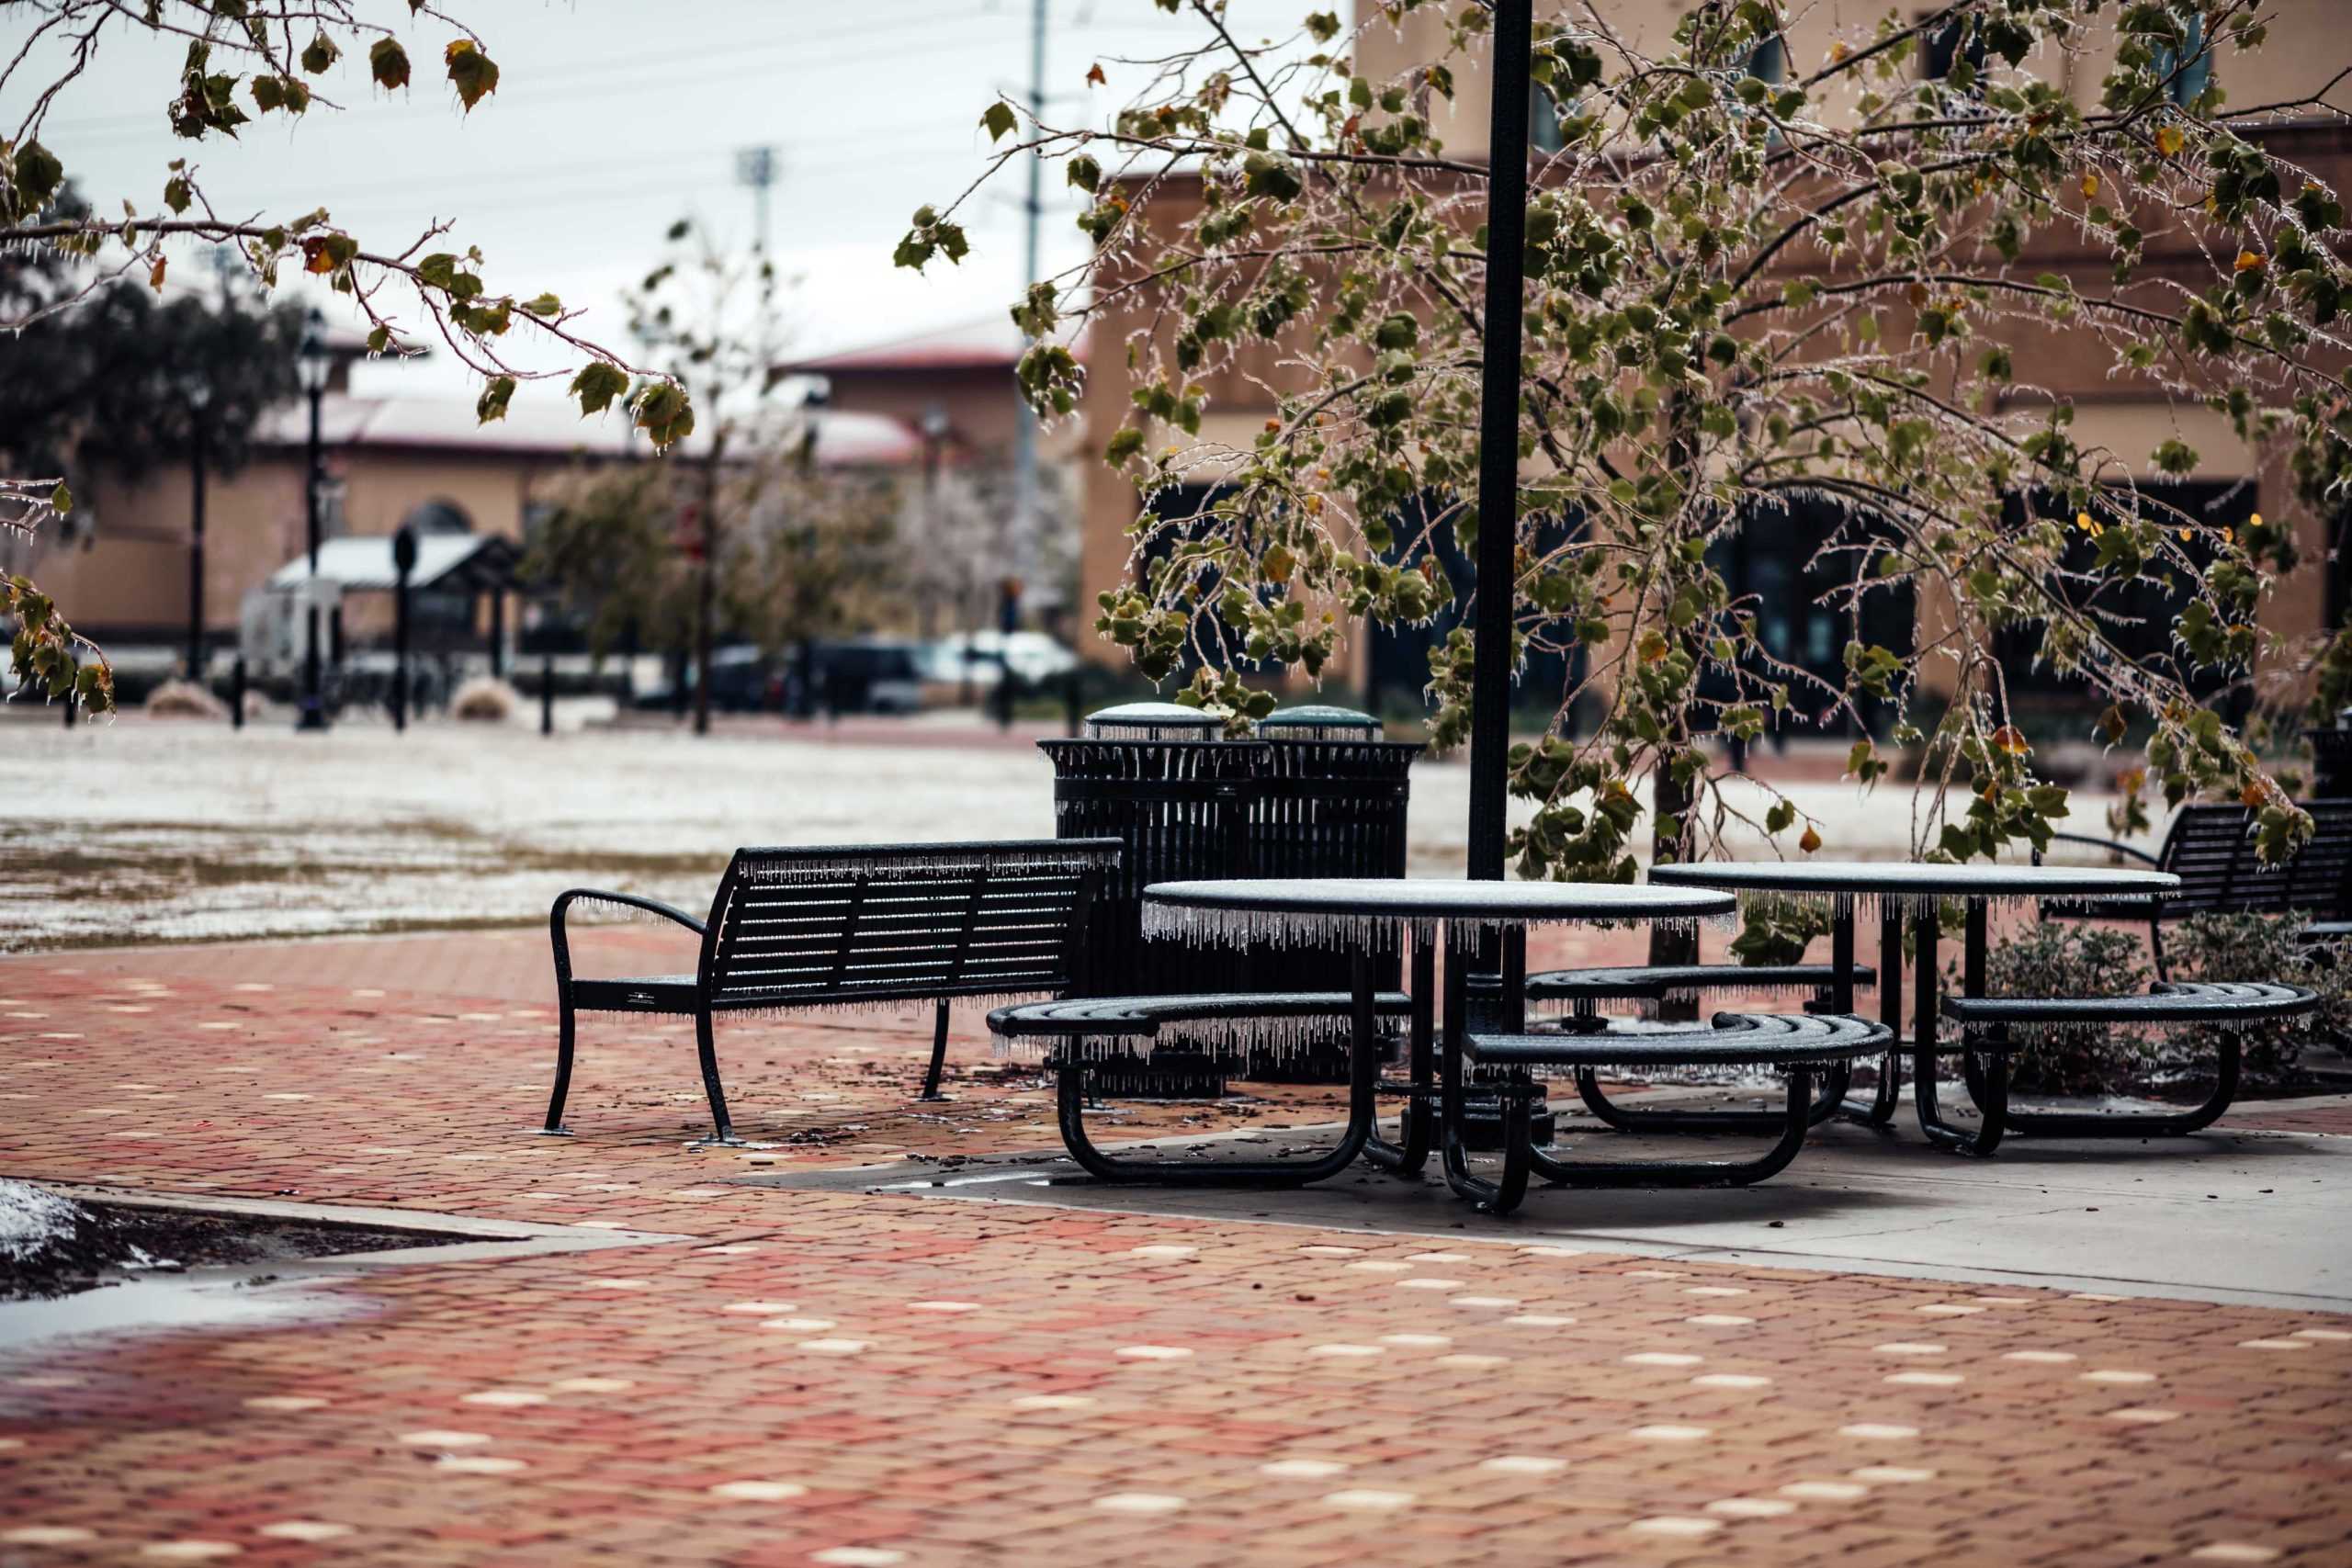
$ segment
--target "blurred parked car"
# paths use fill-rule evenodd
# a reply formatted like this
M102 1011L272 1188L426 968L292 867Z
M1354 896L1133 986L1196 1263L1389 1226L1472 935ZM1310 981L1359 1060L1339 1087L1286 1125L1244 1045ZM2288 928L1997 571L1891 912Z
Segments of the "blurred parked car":
M714 649L712 657L711 699L714 709L729 712L783 711L787 694L788 656L768 654L755 645L732 645ZM659 710L681 706L681 693L667 680L637 694L632 705L639 710ZM689 659L684 671L684 703L690 706L697 682L696 662Z
M918 659L918 644L863 637L853 641L820 643L815 647L816 691L825 710L833 713L912 714L922 707L922 673Z
M1080 663L1074 651L1044 633L1020 630L1010 634L983 630L951 636L923 647L923 679L936 683L960 683L968 678L975 685L994 686L1001 671L1009 668L1019 683L1035 686L1067 674Z

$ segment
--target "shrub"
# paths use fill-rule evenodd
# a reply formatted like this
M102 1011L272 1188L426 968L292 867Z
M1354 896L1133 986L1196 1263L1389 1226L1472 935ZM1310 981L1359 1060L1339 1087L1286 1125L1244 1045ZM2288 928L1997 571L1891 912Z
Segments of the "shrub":
M1743 966L1754 967L1802 964L1812 940L1830 931L1829 911L1819 903L1775 895L1758 895L1745 901L1742 930L1727 949Z
M219 720L227 718L227 707L202 686L176 677L163 682L149 694L143 705L143 712L152 717L187 717Z
M2294 1075L2303 1043L2315 1032L2340 1039L2352 1022L2352 942L2333 942L2316 964L2307 957L2296 933L2309 918L2302 915L2199 914L2167 930L2165 942L2170 971L2178 980L2269 981L2304 986L2318 993L2321 1005L2313 1016L2263 1021L2240 1030L2246 1074L2257 1079L2279 1079Z
M451 716L460 720L494 723L510 723L520 710L522 699L513 686L495 677L477 676L462 683L450 697Z
M2143 939L2135 933L2098 926L2038 921L2017 935L1996 943L1987 956L1987 995L2052 998L2112 996L2144 989L2149 978ZM2022 1090L2065 1094L2106 1092L2124 1089L2157 1061L2157 1052L2146 1038L2101 1026L2018 1031L2012 1063L2012 1085ZM1957 970L1946 973L1947 988L1959 991Z

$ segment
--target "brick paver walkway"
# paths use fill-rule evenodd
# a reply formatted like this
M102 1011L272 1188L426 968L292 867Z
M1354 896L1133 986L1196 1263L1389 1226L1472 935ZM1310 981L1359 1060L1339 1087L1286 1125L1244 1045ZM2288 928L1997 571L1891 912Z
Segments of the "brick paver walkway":
M589 1023L568 1141L526 1137L544 1094L552 1025L539 937L523 934L65 955L0 962L0 1172L676 1233L678 1244L373 1271L331 1289L353 1311L298 1328L154 1335L0 1359L0 1563L188 1562L1250 1564L2352 1562L2352 1323L2316 1314L1640 1259L1514 1245L1507 1225L1466 1224L1460 1242L1031 1207L730 1187L746 1156L681 1146L700 1123L686 1042L629 1020ZM925 1111L906 1100L927 1038L916 1021L722 1031L738 1115L786 1167L1051 1146L1048 1098L961 1029L957 1100ZM1283 1121L1329 1091L1297 1090L1257 1110ZM644 955L660 934L625 927L598 941Z

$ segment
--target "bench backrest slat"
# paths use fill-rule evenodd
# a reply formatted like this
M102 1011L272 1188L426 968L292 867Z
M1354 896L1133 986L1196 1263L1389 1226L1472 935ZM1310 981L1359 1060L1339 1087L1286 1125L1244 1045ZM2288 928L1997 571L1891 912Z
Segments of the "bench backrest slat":
M1069 989L1079 933L1095 886L1118 863L1118 840L1081 840L907 845L856 849L748 849L737 852L714 898L698 982L715 1009L810 1007L1000 995L1059 994Z
M2314 835L2309 844L2285 867L2266 870L2259 862L2255 837L2255 812L2233 804L2186 805L2177 815L2158 854L2160 867L2182 878L2179 894L2165 901L2163 913L2169 919L2207 911L2272 913L2294 910L2329 919L2352 913L2352 800L2331 799L2298 803L2314 818Z

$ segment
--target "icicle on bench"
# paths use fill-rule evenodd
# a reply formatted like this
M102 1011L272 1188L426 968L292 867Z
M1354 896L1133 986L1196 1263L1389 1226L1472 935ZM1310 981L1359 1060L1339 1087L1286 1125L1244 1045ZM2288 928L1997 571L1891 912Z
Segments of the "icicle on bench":
M938 1098L952 1000L1056 997L1069 989L1078 942L1093 895L1124 848L1114 838L739 850L728 865L703 921L658 900L596 889L570 889L556 898L549 918L560 1027L555 1080L543 1131L560 1135L573 1063L577 1011L692 1016L717 1144L736 1144L715 1053L714 1022L720 1014L782 1014L806 1010L885 1008L926 1001L934 1005L933 1041L922 1096ZM572 975L566 919L575 903L613 906L676 923L702 939L695 973L581 979Z
M2311 989L2281 983L2159 983L2144 995L2079 998L1945 997L1940 1012L1961 1026L1967 1089L1983 1119L1973 1135L1947 1128L1939 1139L1966 1154L1989 1154L2008 1129L2028 1135L2082 1137L2137 1137L2191 1134L2216 1121L2235 1097L2242 1045L2232 1026L2313 1011L2318 998ZM2024 1111L2007 1104L2007 1059L2016 1044L2013 1031L2092 1028L2132 1023L2201 1023L2216 1027L2220 1033L2216 1085L2204 1102L2191 1111L2152 1113ZM1932 1084L1922 1080L1923 1103L1932 1117Z
M1464 1164L1464 1066L1501 1070L1477 1087L1505 1099L1503 1168L1485 1201L1492 1213L1507 1213L1521 1201L1531 1175L1564 1187L1735 1187L1762 1180L1785 1168L1799 1151L1815 1116L1814 1077L1843 1077L1856 1060L1883 1054L1894 1037L1885 1025L1846 1014L1756 1015L1719 1012L1707 1024L1646 1027L1621 1022L1598 1033L1469 1033L1457 1050L1442 1053L1442 1132L1449 1170ZM1770 1151L1748 1160L1577 1161L1562 1159L1534 1146L1527 1136L1528 1103L1537 1090L1531 1072L1537 1067L1572 1067L1582 1077L1603 1067L1660 1068L1699 1066L1769 1066L1785 1074L1785 1107L1778 1115L1736 1114L1740 1130L1775 1125L1781 1136Z
M1298 1186L1343 1172L1361 1154L1384 1151L1373 1136L1376 1098L1378 1083L1374 1053L1363 1044L1379 1018L1411 1017L1418 1060L1426 1060L1431 1026L1427 986L1419 1003L1402 992L1369 992L1369 1014L1359 1016L1350 992L1230 993L1080 998L1003 1007L989 1013L989 1026L1003 1042L1048 1041L1048 1062L1057 1074L1058 1123L1066 1148L1081 1168L1101 1180L1195 1186ZM1352 1018L1359 1041L1352 1050L1348 1124L1336 1146L1306 1161L1133 1159L1109 1156L1094 1146L1084 1125L1085 1074L1096 1061L1168 1042L1239 1060L1250 1051L1319 1037L1301 1026ZM1405 1147L1382 1164L1412 1158L1418 1117L1408 1108Z
M1646 1015L1667 1001L1694 1001L1709 991L1768 992L1811 991L1805 1009L1813 1013L1850 1011L1852 990L1876 984L1875 969L1859 964L1843 973L1835 964L1710 964L1616 966L1541 972L1528 976L1524 994L1529 1004L1568 1004L1570 1011L1555 1026L1566 1032L1595 1033L1603 1028L1600 1002L1629 1000L1642 1003ZM1606 1125L1625 1132L1743 1131L1777 1126L1781 1117L1776 1112L1628 1109L1610 1100L1601 1090L1594 1067L1577 1067L1574 1077L1582 1102ZM1838 1112L1850 1081L1851 1063L1837 1063L1826 1069L1808 1120L1816 1126ZM1846 992L1838 992L1841 973L1846 974Z

